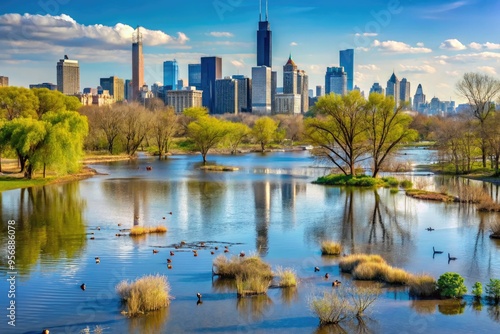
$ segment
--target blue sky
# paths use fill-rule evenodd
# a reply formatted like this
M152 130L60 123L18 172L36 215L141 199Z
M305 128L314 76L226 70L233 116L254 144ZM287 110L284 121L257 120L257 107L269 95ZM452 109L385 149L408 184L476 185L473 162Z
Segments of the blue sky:
M0 12L0 75L9 76L11 85L27 86L31 83L56 82L55 63L65 54L80 61L81 73L81 87L96 87L99 83L99 78L114 75L127 79L131 77L131 32L136 25L144 26L145 79L149 85L163 80L162 65L164 60L178 59L181 78L187 78L187 64L199 62L200 56L215 55L223 57L223 75L242 74L249 75L256 61L256 33L259 10L259 0L211 0L130 2L110 0L106 1L42 0L31 1L1 0ZM454 85L465 72L478 71L497 77L500 72L500 1L472 0L452 1L416 0L301 1L297 0L269 0L269 19L273 33L273 66L281 79L282 67L291 52L295 63L310 75L310 88L323 84L326 66L338 66L338 51L347 48L355 48L355 84L367 92L374 82L380 82L384 88L393 70L400 79L406 77L411 83L412 96L420 82L428 99L437 96L443 100L450 99L460 100L455 93Z

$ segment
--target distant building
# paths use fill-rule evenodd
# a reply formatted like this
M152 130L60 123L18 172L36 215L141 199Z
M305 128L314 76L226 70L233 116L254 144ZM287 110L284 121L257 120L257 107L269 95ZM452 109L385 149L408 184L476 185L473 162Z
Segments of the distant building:
M301 96L301 112L304 113L308 111L309 103L309 98L308 77L304 70L298 70L297 66L292 59L290 54L288 61L283 67L283 94L297 94Z
M151 87L151 91L154 97L157 98L164 100L164 86L162 86L161 82L155 82Z
M166 61L163 63L164 83L163 81L164 89L168 91L171 90L177 90L178 78L178 64L176 60L171 61Z
M301 70L298 71L297 80L297 94L301 94L301 113L306 113L309 109L309 78L305 71Z
M132 82L130 79L126 79L128 80L125 80L124 89L124 96L125 100L130 101L131 101L132 97Z
M222 59L219 57L201 57L201 86L203 93L203 106L209 110L209 113L213 113L215 110L215 84L216 80L222 78Z
M324 86L318 85L316 87L316 97L320 97L324 95L325 95L325 91Z
M9 78L5 76L0 76L0 87L8 87L9 85Z
M41 83L39 84L30 84L29 87L31 89L45 88L51 90L57 90L57 85L52 83Z
M229 113L236 114L238 113L238 80L227 77L223 79L217 79L215 85L215 108L214 113L219 114Z
M276 105L275 107L276 96L278 92L278 86L277 88L278 81L277 72L271 70L271 85L270 89L271 93L271 110L275 110Z
M183 88L187 87L187 81L184 79L178 79L177 84L177 89L180 90L185 89Z
M266 66L272 68L272 32L270 28L270 24L268 20L268 5L266 0L265 21L262 20L262 7L259 16L259 22L257 34L257 67Z
M377 82L372 85L372 86L369 93L378 93L383 95L384 93L384 88Z
M400 89L400 82L394 72L390 78L387 82L386 95L387 97L392 96L395 101L395 105L396 109L399 105Z
M201 90L201 64L188 64L188 86L192 86L196 87L197 90Z
M140 32L140 27L137 27L136 32L133 36L132 53L132 75L131 90L127 100L140 100L142 93L142 88L144 84L144 61L143 54L142 35Z
M110 95L114 97L115 102L120 102L124 100L125 98L125 89L124 80L119 78L115 76L112 76L108 78L100 78L100 86L101 86L103 90L108 90Z
M93 105L100 106L110 105L115 102L114 98L110 94L108 90L103 90L100 88L84 88L83 93L77 94L77 96L82 104L82 105L87 106Z
M238 81L238 112L251 112L252 104L252 83L251 79L246 77L243 75L233 75L232 78Z
M430 114L437 115L437 114L441 114L441 102L438 97L433 97L430 102Z
M266 66L262 66L258 67L252 67L252 112L260 114L271 114L272 103L271 96L272 91L271 86L272 77L271 68Z
M426 102L426 96L423 92L423 89L421 84L419 84L417 88L416 92L413 99L413 110L421 112L423 112L423 109Z
M340 95L345 95L347 92L347 73L345 72L343 67L327 67L327 71L325 77L325 94L334 93Z
M186 108L197 107L202 107L202 98L203 92L200 90L198 90L194 87L188 87L184 90L171 91L167 91L166 95L167 97L167 105L172 106L176 113L182 113Z
M297 94L276 94L276 108L273 112L280 114L301 114L301 106L302 106L301 102L302 100L301 95Z
M399 99L401 103L406 103L405 110L411 109L410 100L411 102L411 91L410 82L405 78L403 78L400 83L400 86Z
M340 50L339 53L340 67L343 67L345 71L347 74L347 91L351 91L353 90L354 82L354 50L352 49L347 49L345 50Z
M65 54L64 59L60 59L56 66L57 72L57 84L58 90L64 94L69 95L74 95L80 93L80 77L79 64L77 60L70 60Z

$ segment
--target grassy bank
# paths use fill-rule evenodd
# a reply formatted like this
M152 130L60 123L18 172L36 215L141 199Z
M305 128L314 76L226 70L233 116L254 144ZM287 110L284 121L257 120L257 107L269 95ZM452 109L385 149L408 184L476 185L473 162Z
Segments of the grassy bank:
M376 178L366 175L356 175L356 176L340 174L330 174L319 178L312 183L326 185L344 186L365 187L367 188L372 187L379 187L394 188L401 187L406 189L412 186L411 182L406 180L400 181L393 177L388 177Z

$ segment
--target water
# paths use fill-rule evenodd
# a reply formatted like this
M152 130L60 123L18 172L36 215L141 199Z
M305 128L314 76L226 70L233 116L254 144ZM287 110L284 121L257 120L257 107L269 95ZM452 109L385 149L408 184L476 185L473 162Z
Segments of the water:
M315 178L328 172L304 151L236 156L209 156L210 160L223 165L239 166L241 171L218 173L198 170L200 156L176 156L163 161L149 158L93 166L105 174L78 182L1 193L2 244L6 245L7 232L6 221L16 220L16 328L9 327L3 314L0 333L39 333L44 328L50 328L52 333L77 333L85 327L103 326L106 333L247 333L330 333L340 329L332 327L318 328L319 321L308 309L307 302L312 294L331 287L331 279L339 279L345 284L351 284L350 276L339 273L337 257L321 257L319 250L321 239L341 240L346 253L365 252L381 254L390 264L414 273L428 273L437 278L446 271L455 271L464 276L468 289L477 281L487 283L490 278L500 278L500 243L488 237L487 224L500 218L497 214L480 214L472 207L416 200L385 189L367 190L320 186L311 183ZM410 299L405 288L386 288L363 324L356 321L341 323L342 328L349 332L368 331L378 333L488 333L498 331L500 319L499 309L485 304L480 311L469 296L464 299L465 306L455 301ZM165 264L173 244L181 241L192 242L210 241L209 246L219 245L219 254L225 243L231 243L231 254L258 252L273 266L293 267L302 281L296 290L270 289L267 296L237 299L234 288L212 277L212 256L208 250L200 250L197 258L189 251L176 251L170 271ZM116 284L125 279L132 280L144 274L167 274L174 298L169 308L145 317L129 319L119 313L123 308L115 291ZM142 238L116 237L121 229L131 228L134 224L168 226L166 235L150 235ZM453 182L438 176L415 173L401 176L436 187ZM1 257L0 307L4 310L7 306L6 257ZM416 163L433 160L426 150L406 151ZM203 293L203 304L197 305L196 292ZM446 253L433 257L432 246ZM459 259L448 263L447 252ZM330 272L330 281L323 278L324 272ZM314 266L321 267L320 273L314 273ZM431 232L424 230L430 225L436 230ZM100 256L101 263L95 264L95 256ZM498 188L489 187L492 193L498 193ZM84 292L79 288L83 282L87 287Z

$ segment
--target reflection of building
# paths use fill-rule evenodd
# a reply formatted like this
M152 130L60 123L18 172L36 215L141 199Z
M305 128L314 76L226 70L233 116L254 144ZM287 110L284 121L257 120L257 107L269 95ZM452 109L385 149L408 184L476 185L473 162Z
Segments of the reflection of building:
M80 93L80 77L79 64L77 60L70 60L65 54L64 59L60 59L56 66L57 72L57 84L58 90L64 94L68 95L72 95Z
M36 89L45 88L51 90L57 90L57 85L52 83L42 83L38 84L30 84L29 87L31 89Z
M202 107L202 97L203 91L195 90L194 87L188 87L186 90L170 91L167 92L167 104L173 107L176 113L180 113L184 111L184 109L192 107Z
M268 250L268 227L270 223L271 199L271 186L268 181L264 183L260 182L254 182L253 185L255 206L256 244L256 248L258 252L262 255L266 254Z

